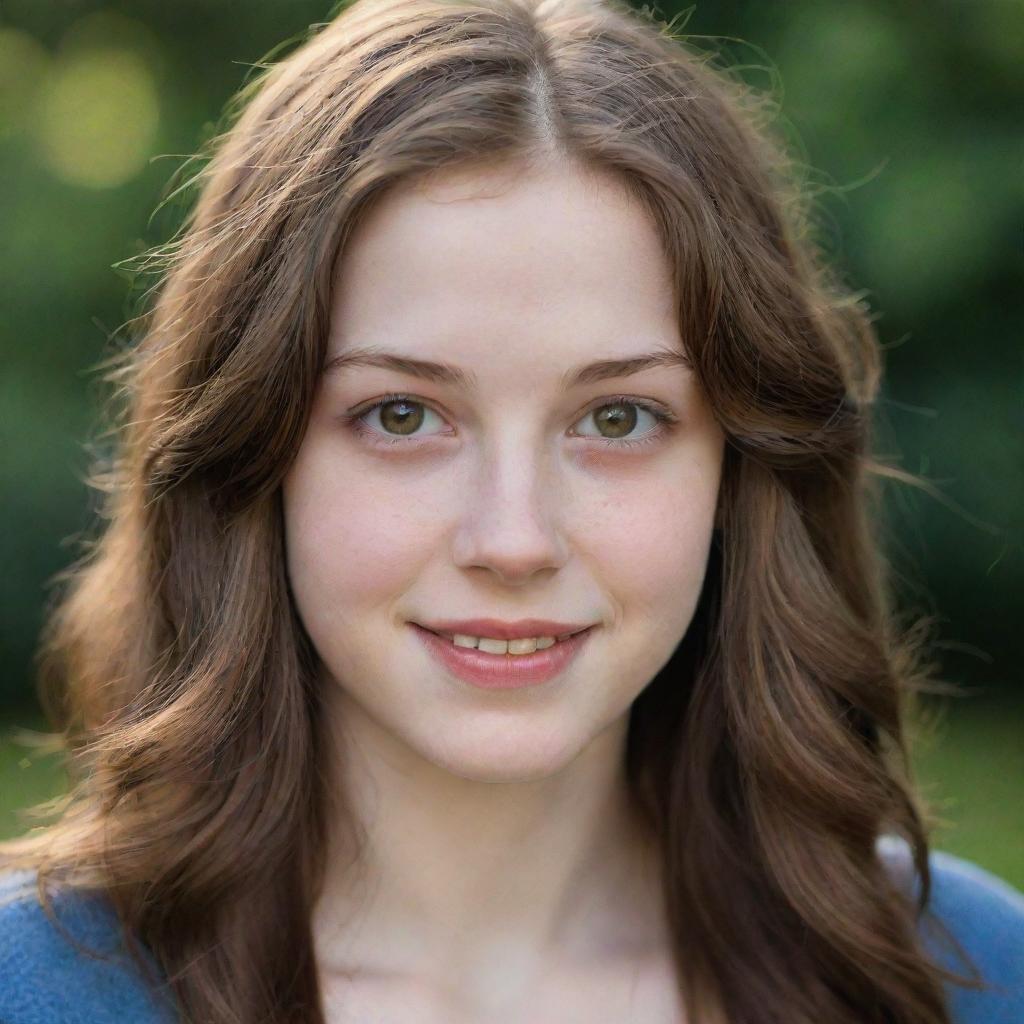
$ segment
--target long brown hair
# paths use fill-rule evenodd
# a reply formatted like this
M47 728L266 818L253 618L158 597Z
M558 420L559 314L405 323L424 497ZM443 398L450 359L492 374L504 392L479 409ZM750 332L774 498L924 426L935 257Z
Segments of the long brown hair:
M660 846L680 989L692 1019L749 1024L949 1024L940 972L919 947L915 927L929 897L927 823L909 774L904 723L910 698L928 683L919 628L899 623L880 547L879 479L910 477L872 457L870 415L881 377L879 347L865 305L827 272L794 171L772 130L773 107L669 27L617 0L356 0L243 90L191 184L199 196L173 243L152 253L161 278L108 377L120 402L112 455L99 461L91 481L103 492L105 527L65 575L40 646L40 694L67 749L74 787L53 824L0 846L6 863L36 867L39 879L107 893L126 930L151 952L190 1022L323 1021L309 920L323 872L325 820L347 810L325 786L327 749L313 647L295 615L284 568L279 484L302 439L324 354L333 266L360 213L391 185L450 166L561 158L617 175L655 222L674 272L682 337L727 440L718 529L697 614L672 658L633 704L627 753L630 784ZM917 903L892 881L875 848L886 831L906 838L920 885Z

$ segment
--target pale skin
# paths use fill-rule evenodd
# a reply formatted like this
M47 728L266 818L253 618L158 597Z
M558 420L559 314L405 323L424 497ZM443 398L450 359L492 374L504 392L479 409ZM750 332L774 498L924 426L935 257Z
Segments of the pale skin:
M623 776L629 707L672 654L690 624L704 578L718 499L724 440L691 367L672 363L564 389L563 374L599 360L683 350L667 264L653 226L611 178L553 162L531 171L445 172L428 184L398 186L359 225L337 266L327 359L366 346L459 367L476 378L466 390L381 367L349 366L324 373L304 440L283 487L288 570L299 614L319 654L336 746L335 783L346 792L366 839L358 871L352 868L344 817L333 822L326 883L313 915L314 942L329 1022L551 1024L681 1021L655 855L630 803ZM509 620L531 616L598 625L579 657L556 680L528 689L483 692L446 673L427 653L409 622L478 616ZM676 422L661 423L640 404L628 446L602 430L595 413L624 398L665 410ZM407 395L423 417L412 437L394 432L383 408L360 411L392 392ZM358 411L370 436L359 435L346 417Z

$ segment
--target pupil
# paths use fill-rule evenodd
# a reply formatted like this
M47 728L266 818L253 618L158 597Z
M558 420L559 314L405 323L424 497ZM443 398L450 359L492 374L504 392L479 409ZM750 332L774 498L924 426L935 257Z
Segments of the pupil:
M381 416L382 422L387 429L397 433L413 433L422 422L422 410L417 414L415 410L419 408L417 404L404 400L397 400L388 403L381 408ZM407 411L395 417L388 411L401 407L412 412ZM390 419L394 423L388 423Z
M598 412L597 417L598 422L606 425L611 424L613 431L611 436L618 437L629 434L635 426L637 415L635 407L628 404L620 403L613 405L607 406Z

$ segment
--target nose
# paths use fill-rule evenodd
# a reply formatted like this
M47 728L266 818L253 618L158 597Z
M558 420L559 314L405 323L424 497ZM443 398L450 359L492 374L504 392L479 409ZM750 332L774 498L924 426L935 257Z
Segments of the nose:
M563 566L568 558L568 546L562 527L565 517L564 494L547 455L533 447L525 447L522 437L511 432L482 455L476 473L467 491L463 514L458 525L453 547L454 561L461 568L486 568L507 585L521 585L530 581L537 572Z

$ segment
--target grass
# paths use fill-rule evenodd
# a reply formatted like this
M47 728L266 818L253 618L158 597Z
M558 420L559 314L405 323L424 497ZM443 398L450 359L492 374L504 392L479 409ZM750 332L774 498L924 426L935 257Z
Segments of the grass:
M38 823L27 815L27 810L35 805L60 795L67 789L67 779L56 755L42 754L35 749L20 742L20 734L25 730L37 733L45 731L48 727L38 714L11 716L0 722L0 838L9 838L22 834Z
M996 700L963 699L954 704L928 705L927 727L915 742L914 768L918 785L938 823L932 834L933 846L966 858L1024 890L1024 699L1003 698ZM38 715L25 714L0 720L0 839L21 834L34 824L22 814L27 807L63 793L67 781L55 756L41 754L16 742L14 734L19 727L39 732L47 728Z
M918 785L939 823L932 833L933 846L971 860L1024 891L1024 698L1004 698L982 702L980 698L957 699L955 706L943 705L939 728L933 737L917 741L914 760Z

